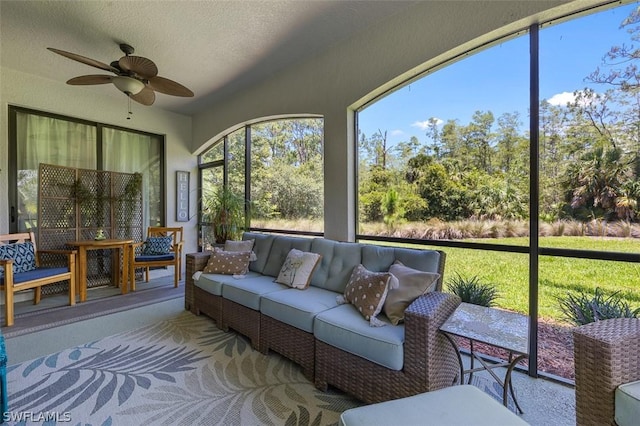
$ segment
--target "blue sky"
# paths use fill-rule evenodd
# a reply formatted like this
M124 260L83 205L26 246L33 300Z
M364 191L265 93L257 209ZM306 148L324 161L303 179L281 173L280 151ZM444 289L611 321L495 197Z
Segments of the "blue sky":
M492 111L496 119L504 113L519 112L522 124L528 128L529 80L529 39L527 35L502 43L446 67L391 94L362 111L358 119L360 130L368 137L379 130L386 131L391 144L407 141L414 135L422 142L428 141L424 131L426 121L432 117L442 120L457 119L461 125L469 124L474 111ZM564 104L569 100L573 91L589 86L584 79L600 65L603 57L613 45L632 44L627 29L619 29L620 24L638 5L633 3L555 25L541 28L540 33L540 97L553 103L560 102ZM597 91L604 91L603 86L590 86Z

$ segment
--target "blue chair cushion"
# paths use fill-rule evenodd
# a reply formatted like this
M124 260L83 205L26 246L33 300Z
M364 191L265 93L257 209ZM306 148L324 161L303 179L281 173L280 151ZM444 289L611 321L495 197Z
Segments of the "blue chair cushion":
M13 280L15 285L24 282L32 281L38 279L49 277L70 272L68 267L42 267L36 269L25 272L14 274ZM0 275L0 284L4 285L4 275Z
M173 253L169 253L171 254L155 255L147 255L137 256L135 259L136 262L143 262L164 261L169 261L174 260L175 256Z
M173 238L170 236L164 236L162 237L148 237L144 244L142 252L142 256L155 255L165 255L170 253L172 248Z
M18 274L36 269L35 254L33 243L29 241L28 242L20 243L6 244L0 245L0 259L6 260L13 259L13 273ZM1 272L4 268L0 267Z

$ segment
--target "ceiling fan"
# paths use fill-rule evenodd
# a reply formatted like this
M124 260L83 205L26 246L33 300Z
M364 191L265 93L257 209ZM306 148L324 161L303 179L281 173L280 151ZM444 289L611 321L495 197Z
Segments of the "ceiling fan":
M144 105L152 105L155 100L155 91L168 95L186 97L194 97L194 92L182 85L169 79L158 76L158 69L154 62L147 58L139 56L132 56L134 48L127 44L123 43L118 46L125 55L118 60L107 64L80 55L49 47L47 49L53 52L79 62L110 72L116 75L85 75L72 78L66 82L71 85L92 85L113 83L116 87L131 99Z

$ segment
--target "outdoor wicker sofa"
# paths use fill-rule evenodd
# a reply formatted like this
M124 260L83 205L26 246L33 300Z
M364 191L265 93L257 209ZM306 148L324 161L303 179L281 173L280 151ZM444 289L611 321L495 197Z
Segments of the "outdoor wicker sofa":
M445 253L435 250L418 250L334 241L322 238L303 238L248 232L243 235L243 240L255 240L253 250L257 258L250 263L248 272L241 280L230 275L201 273L212 254L207 252L186 254L185 308L196 314L204 313L214 319L218 327L226 331L230 328L248 337L253 347L263 353L273 350L299 364L305 376L323 390L332 385L368 403L385 401L451 386L458 381L459 367L456 353L439 329L460 303L458 296L441 292L445 260ZM360 265L373 272L387 271L396 260L415 270L440 273L435 290L418 297L406 309L404 322L393 326L382 314L378 317L387 325L373 328L352 304L338 304L335 297L342 294L354 268ZM291 249L318 254L322 256L311 278L310 286L302 291L274 282Z

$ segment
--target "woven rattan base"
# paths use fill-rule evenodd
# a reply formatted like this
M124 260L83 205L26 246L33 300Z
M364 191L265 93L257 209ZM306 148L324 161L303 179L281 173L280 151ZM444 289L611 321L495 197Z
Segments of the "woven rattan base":
M304 375L312 382L314 381L315 357L315 340L313 334L304 331L262 314L261 317L261 349L266 353L270 349L284 356L293 361L302 367Z
M222 309L223 314L221 322L221 328L226 331L231 328L244 335L250 339L252 347L258 351L262 352L260 344L260 312L246 307L227 299L223 299Z
M215 321L218 328L223 328L221 327L223 311L222 297L214 295L194 285L194 300L196 315L200 315L200 313L204 313Z
M200 252L196 253L190 253L185 255L186 261L185 290L185 309L190 311L196 315L195 297L194 293L195 289L193 276L196 271L202 271L208 262L210 256L210 252Z

